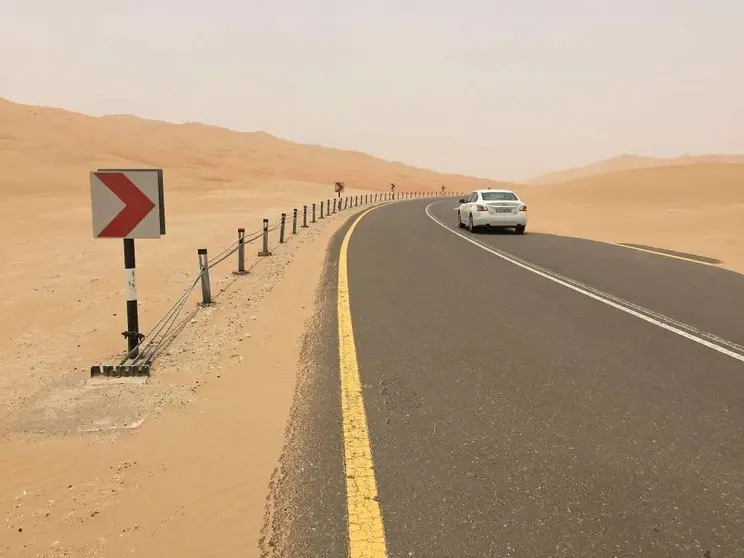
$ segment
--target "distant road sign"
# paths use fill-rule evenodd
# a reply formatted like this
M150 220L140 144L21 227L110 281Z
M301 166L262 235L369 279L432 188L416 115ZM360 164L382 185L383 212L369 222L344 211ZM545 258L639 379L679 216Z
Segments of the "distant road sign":
M336 182L335 185L335 191L336 193L340 193L344 190L344 186L345 187L343 182Z
M162 169L100 169L90 173L91 199L94 238L160 238L165 232Z

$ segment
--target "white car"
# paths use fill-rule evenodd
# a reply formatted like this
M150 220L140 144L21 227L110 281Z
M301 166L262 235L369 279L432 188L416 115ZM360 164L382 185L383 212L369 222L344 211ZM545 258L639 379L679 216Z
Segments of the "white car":
M505 190L489 190L475 190L466 198L458 200L460 204L456 209L459 228L466 227L473 233L478 227L497 228L514 228L519 235L524 233L528 222L527 211L527 206L513 191Z

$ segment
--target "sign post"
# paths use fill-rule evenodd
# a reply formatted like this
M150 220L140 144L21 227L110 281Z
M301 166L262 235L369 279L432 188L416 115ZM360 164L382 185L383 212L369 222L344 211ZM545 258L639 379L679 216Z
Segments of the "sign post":
M90 173L92 220L94 238L114 238L123 240L126 289L127 330L121 333L127 340L127 354L118 366L92 366L90 376L112 376L149 375L149 362L140 362L139 346L144 336L139 332L138 307L135 274L136 265L135 238L159 238L165 234L163 175L162 169L100 169Z
M339 197L340 198L345 186L343 182L335 182L335 192L337 193L337 197Z

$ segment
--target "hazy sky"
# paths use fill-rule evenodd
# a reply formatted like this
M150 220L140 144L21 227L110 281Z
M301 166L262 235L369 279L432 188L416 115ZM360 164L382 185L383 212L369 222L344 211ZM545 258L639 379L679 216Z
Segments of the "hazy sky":
M16 101L62 107L93 114L126 113L178 122L195 120L247 131L261 129L292 140L353 149L439 170L508 179L524 179L546 171L583 164L625 152L662 156L711 152L744 153L744 0L427 0L263 0L0 0L0 96Z

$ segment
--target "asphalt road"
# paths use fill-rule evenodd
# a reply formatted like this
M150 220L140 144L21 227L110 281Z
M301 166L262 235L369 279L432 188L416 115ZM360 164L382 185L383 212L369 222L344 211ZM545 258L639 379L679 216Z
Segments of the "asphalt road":
M428 557L721 557L744 556L744 319L744 277L715 268L604 244L547 235L475 234L455 230L454 200L437 201L417 200L393 204L370 212L356 225L347 250L352 323L388 555ZM331 245L315 328L306 348L308 370L301 383L282 470L275 485L274 552L283 556L345 557L348 551L338 371L338 342L334 276L344 228Z

